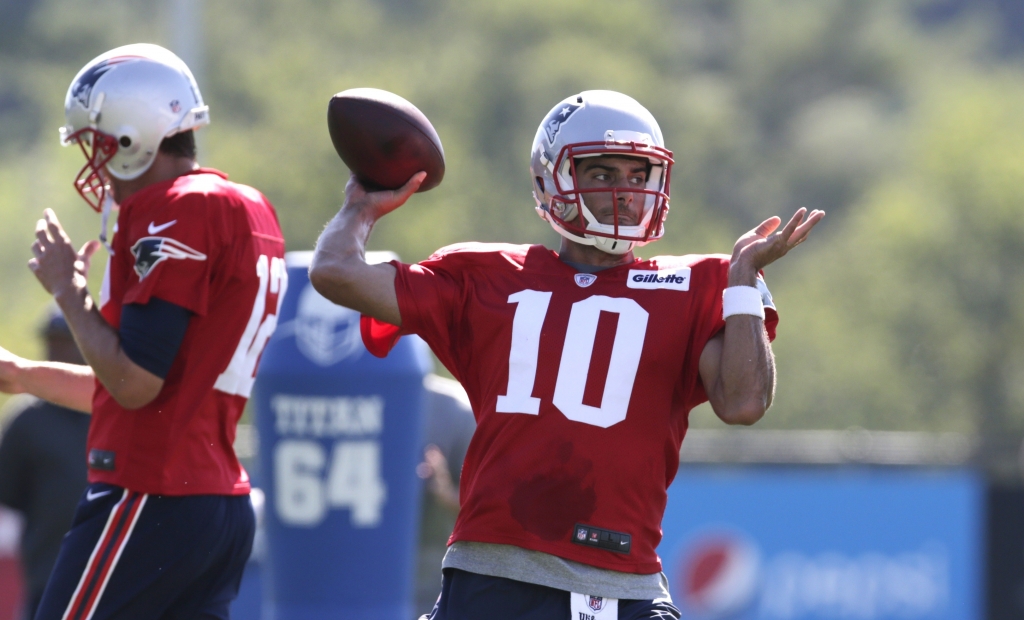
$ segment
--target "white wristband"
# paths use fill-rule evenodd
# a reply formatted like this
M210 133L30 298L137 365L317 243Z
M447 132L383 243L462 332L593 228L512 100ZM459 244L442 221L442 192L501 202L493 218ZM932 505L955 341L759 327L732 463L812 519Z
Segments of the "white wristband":
M746 286L734 286L723 289L723 319L740 314L756 316L764 320L765 314L761 293L756 287Z

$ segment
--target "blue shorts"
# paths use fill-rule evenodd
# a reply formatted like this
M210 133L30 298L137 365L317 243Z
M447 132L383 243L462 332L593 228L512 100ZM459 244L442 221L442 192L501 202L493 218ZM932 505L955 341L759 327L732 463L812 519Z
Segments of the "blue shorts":
M255 529L255 518L248 496L201 495L176 497L142 494L109 484L90 484L78 505L70 532L66 535L36 615L36 620L193 619L228 619L230 601L236 596L246 561L250 555Z
M489 620L587 620L571 616L570 592L503 578L481 575L456 569L443 569L442 590L432 612L420 620L478 620L482 618ZM618 601L618 620L679 620L680 611L666 600L629 600L623 599ZM586 613L588 617L598 620L603 620L608 617L606 613Z

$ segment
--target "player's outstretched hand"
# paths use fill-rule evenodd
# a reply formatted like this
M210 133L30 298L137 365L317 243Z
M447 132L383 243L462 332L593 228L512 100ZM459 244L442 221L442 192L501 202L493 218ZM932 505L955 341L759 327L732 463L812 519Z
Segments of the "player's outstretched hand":
M394 190L388 190L369 192L359 183L354 174L351 174L345 189L345 199L342 209L366 210L376 220L401 206L416 192L427 176L427 172L417 172L402 187Z
M731 269L744 279L753 279L757 272L785 255L796 246L806 240L811 230L825 215L824 211L814 210L808 214L806 208L800 208L780 231L781 218L773 216L739 238L734 246L731 262Z
M36 223L36 240L31 247L35 257L29 260L28 265L45 289L57 298L65 291L86 286L86 279L91 262L91 257L100 246L98 241L89 241L77 252L52 209L45 209L43 218Z
M18 380L19 373L23 359L15 355L4 348L0 346L0 392L11 394L16 394L24 392L25 390Z

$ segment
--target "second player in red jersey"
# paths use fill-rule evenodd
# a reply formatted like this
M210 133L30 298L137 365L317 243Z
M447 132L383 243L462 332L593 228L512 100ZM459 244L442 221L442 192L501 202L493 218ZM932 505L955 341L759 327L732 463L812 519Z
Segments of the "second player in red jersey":
M230 182L223 173L210 169L199 169L144 188L121 205L109 268L104 280L100 311L112 328L119 328L124 304L146 304L154 297L190 311L192 317L158 397L139 409L128 409L117 402L101 382L97 382L89 441L91 482L106 482L141 492L168 495L246 495L250 490L248 478L232 450L236 426L251 390L258 357L276 325L277 310L285 292L284 243L273 208L257 190ZM105 468L96 467L104 456L114 460Z
M261 352L276 326L277 309L285 292L284 241L272 206L256 189L230 182L222 172L198 167L193 131L209 122L209 111L187 66L167 49L139 43L115 49L93 59L74 77L66 96L62 144L80 146L87 161L74 183L77 190L102 216L101 240L107 240L107 219L117 205L119 212L98 305L85 286L90 261L101 242L89 242L77 253L52 210L38 223L30 268L60 306L88 365L29 362L0 349L0 391L25 392L93 414L87 445L89 485L78 506L36 615L37 620L182 617L226 617L252 546L255 529L248 477L232 450L236 425L250 392Z

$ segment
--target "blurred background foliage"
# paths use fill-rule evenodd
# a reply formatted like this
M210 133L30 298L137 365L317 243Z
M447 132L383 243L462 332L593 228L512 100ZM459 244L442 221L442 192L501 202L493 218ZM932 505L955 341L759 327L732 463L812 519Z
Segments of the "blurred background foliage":
M736 237L772 214L787 216L801 205L829 212L811 240L766 273L782 315L777 345L779 384L775 405L762 425L769 428L871 428L980 433L992 453L1014 454L1024 434L1024 79L1024 4L1008 0L506 0L224 0L199 7L199 27L190 33L204 52L196 71L214 123L201 132L201 161L263 191L276 204L290 249L308 249L341 202L347 173L331 147L324 121L327 100L334 92L363 85L393 90L412 101L432 120L444 143L448 164L446 181L377 225L372 244L414 262L447 243L466 240L557 243L557 236L533 213L527 155L538 122L557 101L581 89L623 90L652 109L676 158L667 236L640 254L729 252ZM25 267L35 221L44 207L53 207L79 243L96 236L99 221L70 188L82 154L57 145L64 93L75 72L92 57L116 45L147 40L174 48L182 3L147 0L1 0L0 13L0 343L25 356L40 354L33 328L47 297ZM692 415L696 426L717 425L705 406Z

